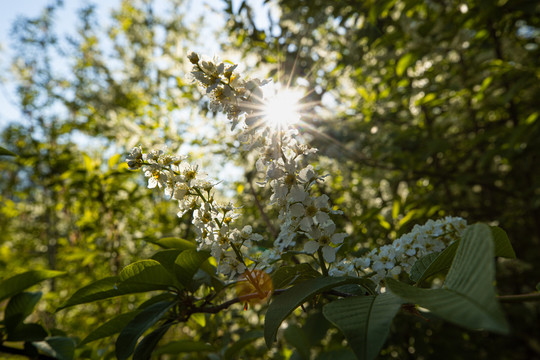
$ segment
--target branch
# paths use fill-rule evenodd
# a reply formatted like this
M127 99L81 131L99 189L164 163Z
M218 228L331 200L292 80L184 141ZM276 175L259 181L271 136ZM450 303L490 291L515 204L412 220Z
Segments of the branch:
M504 295L500 296L497 297L500 302L510 303L523 302L536 302L540 301L540 292L536 292L532 293L526 294L508 295Z

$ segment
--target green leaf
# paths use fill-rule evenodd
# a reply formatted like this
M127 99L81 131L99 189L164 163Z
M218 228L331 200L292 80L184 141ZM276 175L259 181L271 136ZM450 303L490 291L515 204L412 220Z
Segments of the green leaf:
M59 311L65 308L77 305L96 301L123 295L156 290L156 286L152 284L136 283L119 283L119 276L114 276L101 279L82 288L76 291L67 302L55 311Z
M455 242L450 245L442 252L429 254L417 260L411 269L410 274L410 279L416 283L420 283L431 276L441 272L445 272L450 268L458 247L459 242Z
M33 323L27 324L22 323L9 333L8 331L7 341L38 341L42 340L49 335L47 332L41 325Z
M390 291L405 300L425 308L444 319L458 325L473 329L484 329L502 333L508 333L509 328L495 296L494 281L495 271L493 258L494 254L494 243L491 230L486 224L476 224L468 227L464 232L444 285L443 289L423 289L407 285L391 278L386 278L386 283Z
M100 339L111 336L120 332L135 316L141 312L140 310L137 310L122 314L121 314L111 319L104 323L93 331L81 341L80 346L91 342Z
M43 341L35 342L33 344L34 346L46 354L60 360L70 360L74 358L75 344L74 340L70 338L66 337L56 336L52 336L54 337L49 337Z
M172 323L166 323L143 338L137 346L134 352L133 360L145 360L150 359L153 352L158 343L168 330L171 327Z
M540 284L539 282L536 286L536 290L540 292Z
M495 246L495 256L503 257L508 258L515 259L516 255L508 237L504 230L493 225L490 229L491 229L494 242Z
M198 251L195 249L191 249L183 251L179 254L175 261L174 268L175 273L177 278L180 283L186 287L190 287L192 284L193 277L198 270L206 260L210 257L210 253L206 251Z
M4 322L8 331L15 329L19 324L23 322L26 317L31 314L35 306L41 298L42 294L41 292L22 292L12 297L8 303L5 310L4 315Z
M175 261L178 256L182 251L183 250L173 249L166 249L168 250L164 250L156 252L151 258L152 259L157 261L167 270L172 274L174 274L174 265Z
M259 330L253 330L255 331L250 331L242 335L239 340L234 342L231 346L227 348L224 354L224 359L227 360L240 358L237 355L242 349L254 341L263 336L263 332Z
M167 237L157 240L148 240L148 241L166 249L175 249L179 250L196 249L197 245L190 241L181 238L171 237Z
M291 345L295 348L302 359L310 359L310 349L311 347L309 339L304 331L299 326L295 324L291 324L285 329L284 334L284 338L286 339L287 343Z
M147 259L145 260L138 261L127 266L121 271L119 278L122 283L150 284L154 285L154 290L166 289L170 286L176 286L173 276L156 260Z
M398 76L402 76L406 70L415 60L412 53L407 53L398 60L396 67L396 73Z
M279 295L274 297L268 308L265 318L264 329L264 337L268 348L270 348L275 338L278 328L286 317L291 314L293 310L317 294L331 289L335 287L351 283L358 283L362 284L366 281L358 278L342 277L321 277L307 280L296 285Z
M115 351L117 358L121 360L126 359L132 354L138 339L143 333L157 322L171 309L175 302L163 301L154 304L146 308L136 315L121 332L116 342L116 351Z
M16 156L16 154L8 150L3 147L0 146L0 155L12 156Z
M384 343L389 333L392 320L402 304L402 300L398 297L390 293L386 293L379 295L372 295L368 296L352 297L332 302L324 306L323 313L327 319L340 329L345 336L349 344L359 359L364 360L374 359L378 354Z
M275 289L282 289L294 284L310 279L322 276L321 274L314 269L309 264L305 263L300 264L291 266L283 266L277 269L272 276L273 285Z
M31 270L29 271L15 275L7 279L3 280L0 284L0 301L8 298L13 296L34 285L44 280L54 278L60 276L65 275L65 272L49 270Z
M154 351L154 355L156 356L164 354L176 354L188 352L192 352L213 351L215 350L214 346L206 343L188 340L180 340L165 344Z

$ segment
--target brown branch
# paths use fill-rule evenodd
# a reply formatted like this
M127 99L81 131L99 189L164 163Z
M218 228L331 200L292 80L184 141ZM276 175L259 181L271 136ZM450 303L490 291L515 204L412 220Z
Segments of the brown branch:
M533 293L524 294L510 295L502 295L497 297L500 302L512 303L521 302L535 302L540 301L540 292L535 292Z

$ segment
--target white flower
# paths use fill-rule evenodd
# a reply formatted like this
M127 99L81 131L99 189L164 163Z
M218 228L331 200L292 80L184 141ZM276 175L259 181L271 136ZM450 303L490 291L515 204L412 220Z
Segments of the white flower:
M336 252L338 251L340 246L336 246L342 244L345 237L348 236L346 233L334 233L335 229L335 225L332 221L332 223L325 227L321 230L317 228L308 233L313 237L313 240L308 241L304 246L304 251L311 254L315 253L320 248L321 248L323 255L324 260L328 263L331 263L335 261Z

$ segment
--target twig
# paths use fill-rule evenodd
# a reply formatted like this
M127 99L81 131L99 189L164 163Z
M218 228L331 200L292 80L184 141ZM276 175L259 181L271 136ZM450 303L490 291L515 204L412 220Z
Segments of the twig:
M526 294L508 295L502 295L497 297L500 302L512 303L519 302L533 302L540 301L540 292L535 292L533 293Z

